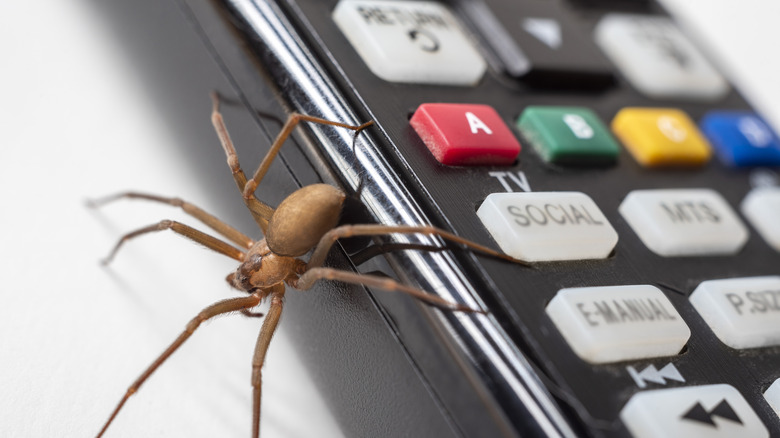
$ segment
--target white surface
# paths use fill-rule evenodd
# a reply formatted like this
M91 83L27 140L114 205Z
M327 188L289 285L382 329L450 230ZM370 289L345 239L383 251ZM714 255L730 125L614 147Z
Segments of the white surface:
M764 396L776 413L780 416L780 379L778 379L764 392Z
M471 85L479 81L486 69L486 64L448 9L437 2L417 2L389 0L341 0L333 12L333 19L368 66L376 75L388 81L399 82L459 85ZM412 39L410 32L418 32Z
M619 207L619 211L634 231L648 248L660 256L721 255L734 254L740 250L747 240L748 233L747 229L727 202L720 194L710 189L662 189L660 190L636 190L629 193Z
M780 40L780 31L778 27L780 20L780 2L761 0L661 0L691 38L703 45L708 56L716 65L772 124L776 131L780 131L780 83L777 79L780 75L780 61L775 48Z
M168 234L148 237L127 247L108 271L97 265L120 233L165 217L178 217L172 209L137 203L116 204L97 214L83 208L83 199L133 187L205 202L187 189L193 177L185 168L172 173L174 140L159 119L127 60L121 58L104 26L82 0L0 1L0 48L3 52L0 158L0 252L2 256L0 322L0 389L1 435L8 437L89 437L95 434L130 382L173 339L196 312L215 299L231 296L223 279L233 263ZM201 437L248 437L250 409L248 366L259 321L227 316L207 325L131 399L107 437L176 436ZM701 37L719 46L721 65L733 74L777 128L780 124L780 60L775 51L780 3L763 0L684 0L671 3ZM297 360L285 347L284 326L280 336L273 341L266 370L263 427L267 437L325 436L329 420L317 416L328 409L304 407L310 400Z
M621 412L621 418L635 438L661 438L674 437L697 438L769 438L769 432L743 397L733 386L723 384L699 386L645 391L634 394ZM711 417L717 426L681 417L698 403L706 412L710 412L725 400L742 423L716 415Z
M691 334L690 329L662 291L651 285L617 286L574 288L561 289L546 307L546 311L572 349L583 359L591 363L603 363L675 355L685 346Z
M760 234L767 243L778 251L780 251L780 187L766 187L754 189L750 192L742 202L740 208L743 214Z
M721 341L732 348L741 349L773 346L780 345L780 276L766 276L704 281L695 290L689 298L691 303Z
M525 193L491 193L479 207L477 214L485 227L504 252L519 259L527 261L548 261L594 259L607 257L615 246L618 240L617 233L592 199L584 193L576 192L535 192Z
M197 176L175 162L176 139L166 130L128 60L119 57L114 38L85 1L14 2L0 1L0 46L3 56L2 146L0 153L2 300L0 307L0 388L1 436L14 437L94 437L128 386L202 308L216 300L238 295L229 289L224 279L236 263L167 232L138 239L122 249L109 269L98 265L121 234L167 217L195 223L173 209L135 201L116 203L96 212L85 208L84 199L131 188L169 195L179 195L212 210L191 188ZM105 437L249 437L251 413L251 357L261 320L235 315L205 324L129 401ZM281 333L271 345L265 370L262 429L265 437L340 436L285 337L283 316Z
M609 14L600 21L595 30L595 40L604 52L636 88L648 96L661 99L668 98L675 99L682 96L697 100L713 100L723 97L730 88L723 76L715 70L703 55L689 40L670 19L661 17L651 17L627 14Z

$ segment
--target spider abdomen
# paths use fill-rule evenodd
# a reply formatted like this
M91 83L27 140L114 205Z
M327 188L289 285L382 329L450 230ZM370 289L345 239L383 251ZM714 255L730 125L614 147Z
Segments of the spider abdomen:
M274 253L285 256L296 257L303 255L314 247L325 233L335 227L338 223L345 197L342 191L332 186L325 184L313 184L297 190L287 197L276 209L269 222L266 238L268 246Z

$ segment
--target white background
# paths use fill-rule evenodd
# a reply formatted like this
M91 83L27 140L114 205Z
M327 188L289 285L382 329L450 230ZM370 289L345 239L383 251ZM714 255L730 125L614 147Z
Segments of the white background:
M0 1L0 70L2 102L0 112L0 209L0 279L0 437L93 437L133 380L182 331L187 322L207 304L236 295L223 279L237 264L230 259L212 253L169 232L148 236L126 246L108 269L98 265L121 234L167 217L195 224L172 208L135 201L118 202L96 211L85 208L85 199L128 189L181 196L214 211L192 188L196 175L176 162L177 140L165 126L128 59L122 59L112 32L87 2L70 0ZM233 315L207 323L132 397L108 432L106 437L249 437L251 413L250 365L254 345L262 320ZM268 437L339 436L337 427L318 398L283 333L273 341L264 372L263 436Z
M188 188L196 176L174 162L175 140L149 102L140 81L88 4L75 0L0 1L0 202L0 435L7 437L88 437L95 434L128 385L204 305L231 295L223 276L235 267L232 261L200 249L168 232L148 237L126 247L108 270L97 264L122 233L161 219L180 217L173 209L136 202L117 203L97 212L84 208L84 199L130 188L184 196L208 209L210 204ZM128 403L107 436L249 437L250 400L249 363L260 320L226 316L204 326ZM780 63L778 25L780 4L763 0L681 0L672 5L703 40L716 43L722 67L739 82L775 125L780 127ZM287 342L283 328L273 343L264 375L263 429L265 436L339 436L338 429L316 394Z

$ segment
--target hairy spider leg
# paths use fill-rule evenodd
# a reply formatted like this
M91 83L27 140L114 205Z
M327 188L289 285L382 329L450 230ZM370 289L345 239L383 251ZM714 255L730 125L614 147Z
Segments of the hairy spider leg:
M270 305L262 325L256 344L252 362L252 376L251 380L253 389L253 408L252 431L252 438L259 438L261 407L262 371L267 351L280 319L283 306L284 285L280 284L270 294Z
M261 302L263 291L258 291L248 296L228 299L217 302L205 308L194 318L188 323L185 329L173 343L148 367L128 389L96 437L101 438L105 432L126 402L129 398L138 391L141 386L162 363L166 360L187 340L202 323L218 315L224 314L251 308L256 306Z
M265 236L269 221L274 211L271 207L256 198L255 191L267 172L281 147L298 124L302 121L345 128L359 132L372 125L373 120L360 125L351 125L298 113L291 113L288 117L279 133L251 179L247 180L246 176L240 166L237 154L219 109L219 101L220 97L218 93L212 91L211 95L213 104L211 119L227 157L227 161L239 190L242 192L244 202L257 222Z
M118 251L123 245L127 241L142 235L169 229L174 232L200 244L216 252L223 254L240 262L244 260L245 254L244 252L221 240L182 223L170 220L163 220L155 224L141 228L122 236L108 256L103 260L103 264L107 264L111 262Z
M239 190L243 193L247 180L246 176L240 165L236 151L226 126L219 108L220 100L219 93L211 92L212 104L212 110L211 121L225 153L233 178ZM252 194L250 198L242 197L246 206L249 210L264 235L265 235L269 221L274 212L273 208L259 200Z
M321 238L307 264L308 269L322 266L329 251L338 239L355 236L363 236L397 234L420 234L439 237L461 245L474 251L522 265L529 266L527 262L512 257L451 233L432 226L395 226L368 224L362 225L343 225L329 231ZM423 250L433 250L430 248L423 248Z
M178 198L164 197L145 193L133 192L123 192L87 202L89 206L95 208L100 207L108 203L123 199L139 199L162 203L178 207L186 213L202 222L227 239L239 246L248 249L252 247L254 241L250 238L220 219L191 203Z
M252 178L246 184L243 191L244 198L250 197L255 191L270 167L278 152L281 147L297 125L302 121L351 129L358 133L375 123L372 120L361 125L352 125L336 122L321 118L298 113L294 112L289 115L282 129L277 136L267 154L258 167Z
M317 267L308 270L296 280L289 282L297 290L309 290L318 280L328 280L360 285L392 292L402 292L433 306L446 310L479 313L483 314L486 312L460 304L449 301L420 289L408 286L390 278L373 275L355 273L331 268Z

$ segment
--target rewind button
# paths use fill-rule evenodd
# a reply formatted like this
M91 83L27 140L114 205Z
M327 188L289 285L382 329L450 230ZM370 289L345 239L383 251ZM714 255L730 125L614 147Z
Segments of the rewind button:
M718 427L714 418L719 417L737 423L742 424L742 421L726 399L724 399L713 408L709 412L699 401L687 412L681 418L709 425L716 428Z
M769 438L768 430L737 389L727 384L716 384L644 391L635 394L623 408L620 417L635 438L683 437L688 438Z

